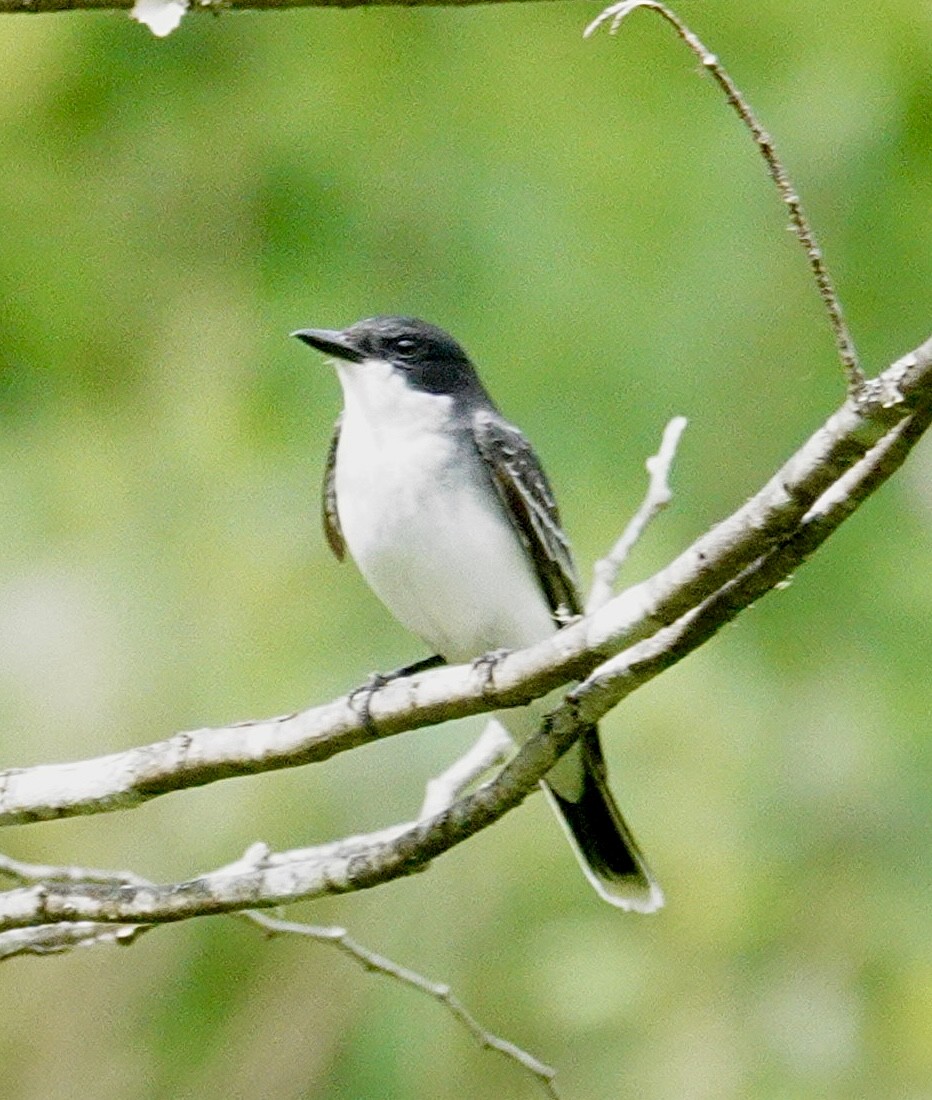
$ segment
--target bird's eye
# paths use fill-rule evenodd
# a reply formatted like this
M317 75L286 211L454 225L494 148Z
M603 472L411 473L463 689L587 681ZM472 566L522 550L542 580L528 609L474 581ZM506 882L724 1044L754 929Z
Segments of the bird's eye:
M395 339L393 343L395 352L400 356L404 358L408 358L414 353L416 346L416 341L410 337L400 337Z

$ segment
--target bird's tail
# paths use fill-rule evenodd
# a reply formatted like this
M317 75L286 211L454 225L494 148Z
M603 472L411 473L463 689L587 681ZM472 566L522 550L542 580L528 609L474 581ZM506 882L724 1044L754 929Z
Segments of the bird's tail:
M592 727L583 732L578 743L567 755L568 763L575 773L574 782L566 783L567 767L562 762L541 784L563 825L585 874L602 898L621 909L650 914L662 907L664 900L662 891L650 871L631 832L625 822L610 793L596 729Z

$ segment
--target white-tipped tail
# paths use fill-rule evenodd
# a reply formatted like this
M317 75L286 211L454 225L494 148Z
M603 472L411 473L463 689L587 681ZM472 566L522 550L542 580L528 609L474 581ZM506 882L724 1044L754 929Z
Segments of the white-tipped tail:
M594 731L583 736L579 762L582 768L581 781L572 798L566 797L545 780L541 783L571 843L580 865L592 885L603 899L623 910L645 913L655 912L664 905L664 896L606 785L601 757Z

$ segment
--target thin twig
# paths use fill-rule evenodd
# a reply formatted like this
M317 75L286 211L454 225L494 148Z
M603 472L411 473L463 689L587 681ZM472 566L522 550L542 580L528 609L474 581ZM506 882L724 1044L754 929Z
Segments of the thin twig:
M216 15L226 10L253 10L257 11L290 10L301 8L337 8L415 6L424 7L458 7L475 6L480 3L503 2L503 0L191 0L190 11L207 15ZM133 7L135 0L0 0L0 15L16 13L47 13L73 11L127 10Z
M302 935L333 946L363 967L366 971L381 974L436 999L472 1036L481 1047L500 1052L528 1072L551 1100L560 1100L555 1083L556 1070L513 1043L484 1028L446 984L434 982L357 942L344 928L315 926L281 919L250 909L234 915L244 917L271 935L290 934ZM60 954L78 947L111 944L126 945L156 925L107 924L85 921L36 926L0 932L0 962L22 955L42 956ZM467 787L497 763L504 762L514 749L510 737L494 718L471 750L428 784L420 818L431 817L447 808ZM57 866L27 863L0 853L0 874L22 884L69 883L152 886L151 882L131 872L73 866ZM226 873L247 872L275 858L266 845L260 842L252 845L238 861L225 867Z
M670 420L664 430L661 445L657 453L646 460L645 464L649 477L648 487L643 501L609 554L595 563L593 584L585 608L586 614L590 614L605 605L612 596L619 571L649 523L668 505L673 496L668 481L670 471L682 433L687 425L686 417L678 416Z
M680 38L698 58L725 93L726 98L751 133L766 163L768 171L789 211L792 227L804 249L821 298L828 315L838 354L846 375L849 393L855 398L860 392L865 380L854 343L845 320L841 304L813 230L805 213L798 193L776 150L772 139L762 126L744 97L720 62L677 15L657 0L622 0L607 8L587 26L583 36L588 37L605 22L611 21L610 33L614 34L624 19L639 7L656 12L674 28Z
M308 937L336 948L368 971L380 974L428 995L443 1005L471 1034L481 1047L497 1051L517 1063L534 1076L549 1097L559 1098L554 1082L556 1071L516 1045L486 1030L466 1008L446 984L438 983L367 948L353 939L344 928L316 926L277 918L254 910L246 910L241 915L258 925L271 935L292 934Z
M434 982L357 943L344 928L315 926L283 920L252 910L237 913L273 935L288 933L303 935L334 946L369 971L379 973L426 993L444 1005L470 1032L481 1046L498 1051L517 1062L540 1082L550 1097L559 1097L553 1083L556 1071L517 1046L483 1028L446 985ZM59 954L77 947L108 944L127 945L155 925L118 925L80 920L0 932L0 961L23 955L42 955ZM56 866L28 863L0 854L0 873L21 883L71 883L152 886L151 882L131 872L74 866ZM260 857L259 846L253 846L242 859L243 867L254 863Z
M0 875L4 875L22 883L49 882L47 881L140 885L151 885L149 881L133 872L73 866L48 865L27 863L0 853Z

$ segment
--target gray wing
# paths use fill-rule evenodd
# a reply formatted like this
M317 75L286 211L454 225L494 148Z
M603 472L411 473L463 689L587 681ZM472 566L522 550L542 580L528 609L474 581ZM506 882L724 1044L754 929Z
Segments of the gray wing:
M550 485L529 443L520 431L492 413L484 410L475 415L472 426L475 442L509 518L536 569L538 579L556 620L583 612L570 547L561 525L557 507Z
M322 496L322 518L325 537L331 549L338 560L343 562L346 552L346 545L341 528L338 514L335 478L337 449L339 444L342 414L336 421L326 460Z

